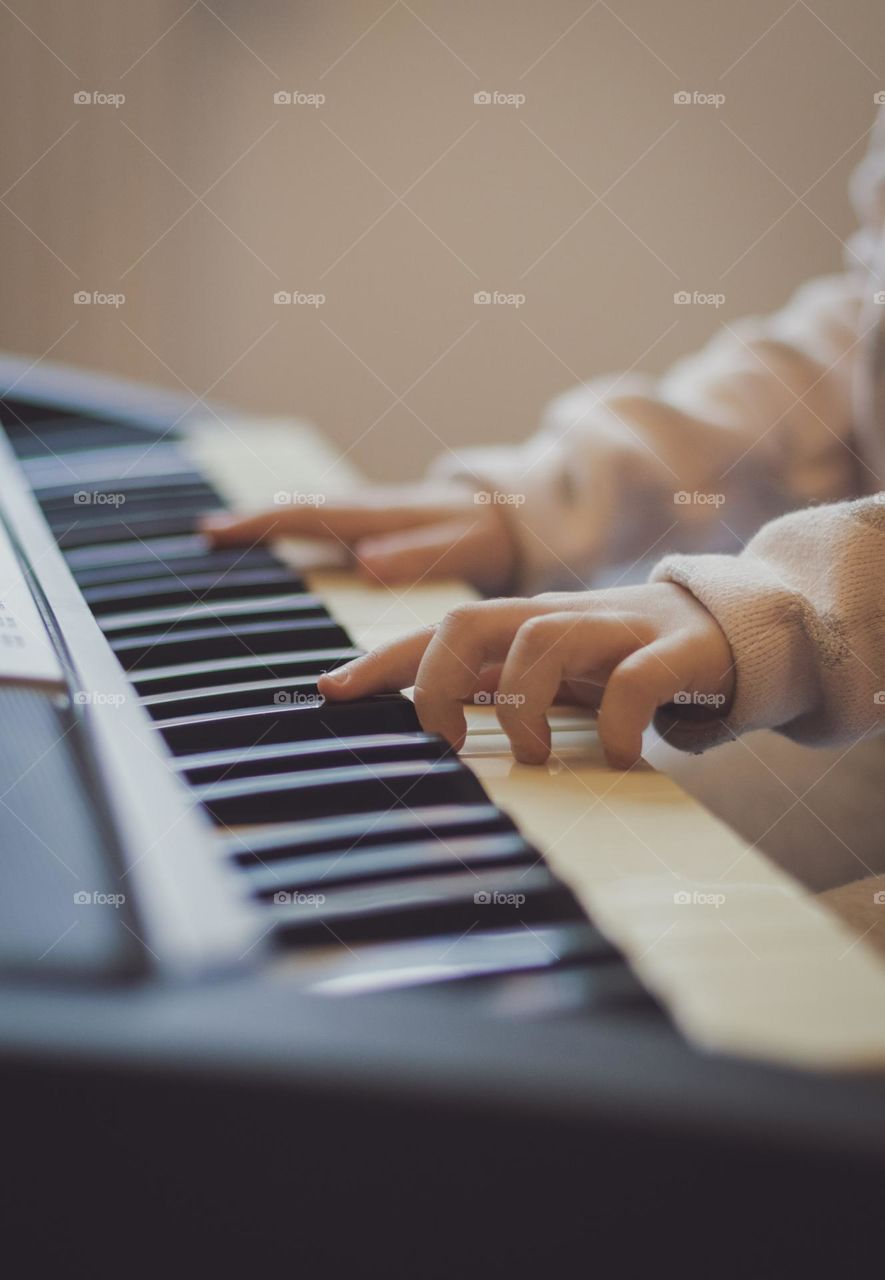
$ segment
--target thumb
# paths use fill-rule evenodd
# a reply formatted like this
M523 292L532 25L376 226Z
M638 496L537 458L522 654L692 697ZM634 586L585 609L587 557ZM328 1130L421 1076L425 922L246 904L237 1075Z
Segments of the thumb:
M354 549L358 565L370 576L381 583L414 582L422 577L469 576L475 569L475 540L472 536L472 526L459 519L364 539L357 542Z

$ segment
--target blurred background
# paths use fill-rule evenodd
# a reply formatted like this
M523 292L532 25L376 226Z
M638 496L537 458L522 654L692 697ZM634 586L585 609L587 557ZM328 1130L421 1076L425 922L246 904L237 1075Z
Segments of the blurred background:
M722 320L777 307L802 278L839 268L843 240L853 226L846 181L864 149L884 77L885 10L877 0L595 0L210 0L11 0L0 7L0 101L7 126L0 172L0 250L4 266L0 348L139 378L253 410L302 416L316 422L371 475L392 479L417 473L446 444L519 439L533 429L547 399L581 378L628 367L655 372L704 341ZM124 296L122 304L74 302L79 293ZM474 294L498 292L498 303L476 303ZM680 291L707 301L675 302ZM275 304L281 290L301 300Z

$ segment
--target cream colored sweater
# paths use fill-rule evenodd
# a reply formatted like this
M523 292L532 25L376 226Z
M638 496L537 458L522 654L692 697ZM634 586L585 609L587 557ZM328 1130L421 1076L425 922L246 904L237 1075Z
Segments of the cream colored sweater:
M780 313L727 327L699 354L678 364L659 380L614 376L583 385L554 401L538 434L521 446L474 450L438 464L436 474L470 474L496 490L520 496L521 504L508 507L520 545L523 590L590 585L601 569L670 550L651 576L680 582L708 607L723 627L734 652L737 696L725 720L701 726L663 712L658 725L677 746L697 751L753 728L771 727L809 744L848 741L885 726L885 504L885 350L885 117L879 119L868 156L852 180L861 229L847 247L844 272L804 285Z

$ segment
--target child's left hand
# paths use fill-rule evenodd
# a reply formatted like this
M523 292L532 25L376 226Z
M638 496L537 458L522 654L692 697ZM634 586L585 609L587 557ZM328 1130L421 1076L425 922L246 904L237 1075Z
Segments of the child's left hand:
M599 704L598 732L610 765L628 769L640 759L643 732L659 707L674 701L715 708L716 716L723 715L735 689L731 646L714 617L684 587L664 582L599 591L542 595L529 599L499 599L463 604L446 615L441 622L379 648L320 678L319 691L330 700L344 700L413 686L416 709L425 731L439 733L457 750L463 745L467 727L462 704L487 691L519 762L542 764L550 753L550 729L545 714L564 689L579 700Z

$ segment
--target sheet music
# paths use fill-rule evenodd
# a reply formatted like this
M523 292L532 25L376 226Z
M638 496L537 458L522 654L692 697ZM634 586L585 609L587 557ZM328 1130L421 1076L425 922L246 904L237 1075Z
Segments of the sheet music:
M22 569L21 564L4 526L0 522L0 683L21 683L65 687L63 672Z

